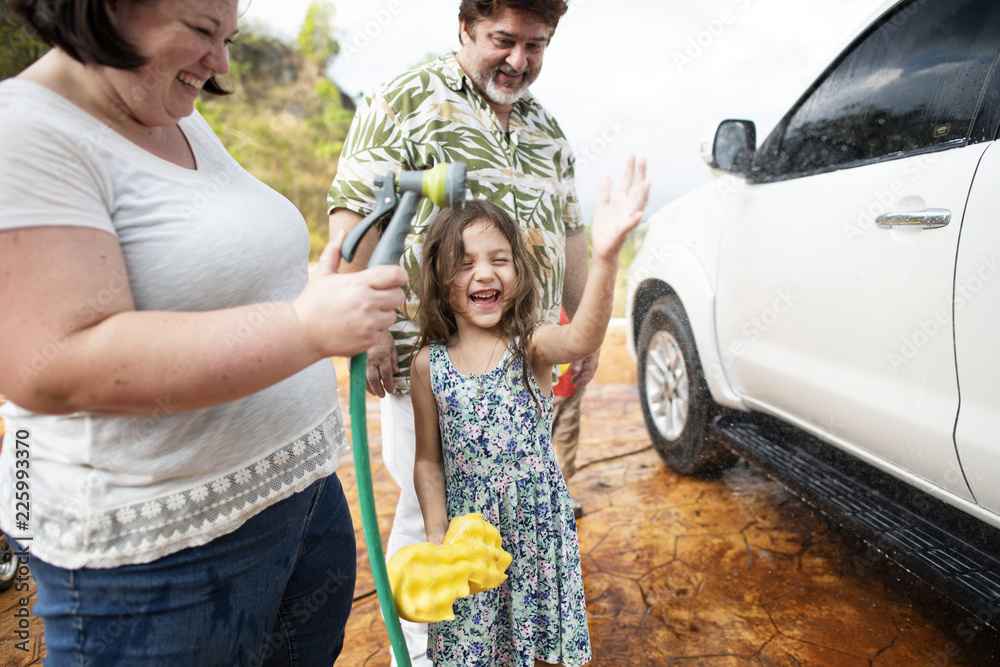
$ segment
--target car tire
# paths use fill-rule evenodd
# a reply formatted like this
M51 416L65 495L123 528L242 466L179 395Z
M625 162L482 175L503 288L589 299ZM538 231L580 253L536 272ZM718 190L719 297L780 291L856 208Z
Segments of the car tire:
M18 563L13 551L7 539L4 535L0 534L0 591L6 590L13 585L18 567Z
M679 299L673 295L660 297L652 306L643 320L637 340L639 392L643 415L655 449L673 470L684 475L710 475L733 465L738 458L722 443L721 436L714 433L710 423L722 409L713 401L707 385L688 319Z

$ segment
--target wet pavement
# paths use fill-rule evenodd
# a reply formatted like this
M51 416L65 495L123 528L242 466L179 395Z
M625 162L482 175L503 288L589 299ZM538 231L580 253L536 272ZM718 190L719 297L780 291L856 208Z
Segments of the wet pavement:
M572 494L584 504L585 514L578 522L591 635L594 651L593 667L630 666L891 666L1000 665L1000 636L807 506L742 461L717 479L689 479L673 474L650 447L638 401L634 366L624 349L624 330L612 329L603 349L600 372L584 398L580 455L581 470L569 483ZM358 539L359 579L340 666L382 667L389 664L389 642L380 614L364 546L352 460L345 458L339 473L352 504ZM0 593L0 667L42 664L41 621L32 617L30 654L15 649L19 592ZM383 541L387 538L398 491L381 464L377 401L369 400L367 407L373 481ZM343 407L348 399L346 363L338 363Z

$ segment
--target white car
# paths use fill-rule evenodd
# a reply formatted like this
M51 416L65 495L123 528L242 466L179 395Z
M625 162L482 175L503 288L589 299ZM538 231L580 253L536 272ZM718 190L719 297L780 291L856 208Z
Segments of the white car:
M724 176L678 199L653 215L629 275L630 344L637 358L642 406L653 442L669 466L692 475L720 469L742 454L862 534L873 544L974 612L987 608L994 628L1000 624L1000 375L1000 147L1000 0L912 0L889 3L810 87L758 147L752 121L724 120L703 157ZM886 473L883 481L853 474L867 465Z

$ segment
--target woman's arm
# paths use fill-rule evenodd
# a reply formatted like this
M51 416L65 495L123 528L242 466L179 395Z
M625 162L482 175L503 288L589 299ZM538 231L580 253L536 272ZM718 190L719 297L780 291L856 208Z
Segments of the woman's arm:
M417 354L411 368L411 396L414 412L416 447L414 467L414 484L424 520L427 540L435 544L441 544L448 527L444 465L437 409L430 383L429 348L424 346Z
M645 179L645 160L640 160L637 168L634 156L629 158L622 184L612 199L610 177L602 179L591 229L592 261L579 305L569 324L564 326L544 325L536 328L529 345L529 356L537 377L540 370L558 364L576 361L596 351L602 343L611 314L620 251L628 235L642 219L651 183Z
M110 415L139 416L161 413L165 404L172 412L202 408L242 398L274 384L326 357L353 354L368 348L395 319L393 310L402 302L406 274L400 267L381 267L352 275L336 275L342 236L326 246L316 275L293 303L259 304L209 312L136 311L120 246L115 236L95 228L37 227L0 232L0 391L17 405L39 413L62 414L84 411ZM239 346L226 345L237 331L244 332L249 324L253 334L241 337Z

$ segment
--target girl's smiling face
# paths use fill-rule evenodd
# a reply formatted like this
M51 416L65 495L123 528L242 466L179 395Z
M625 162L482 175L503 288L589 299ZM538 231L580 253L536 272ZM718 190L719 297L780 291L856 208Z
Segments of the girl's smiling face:
M516 273L510 243L493 224L487 221L477 221L466 227L462 234L464 256L457 274L450 287L449 302L456 320L462 320L484 329L492 329L498 325L509 303L508 295L515 285Z

